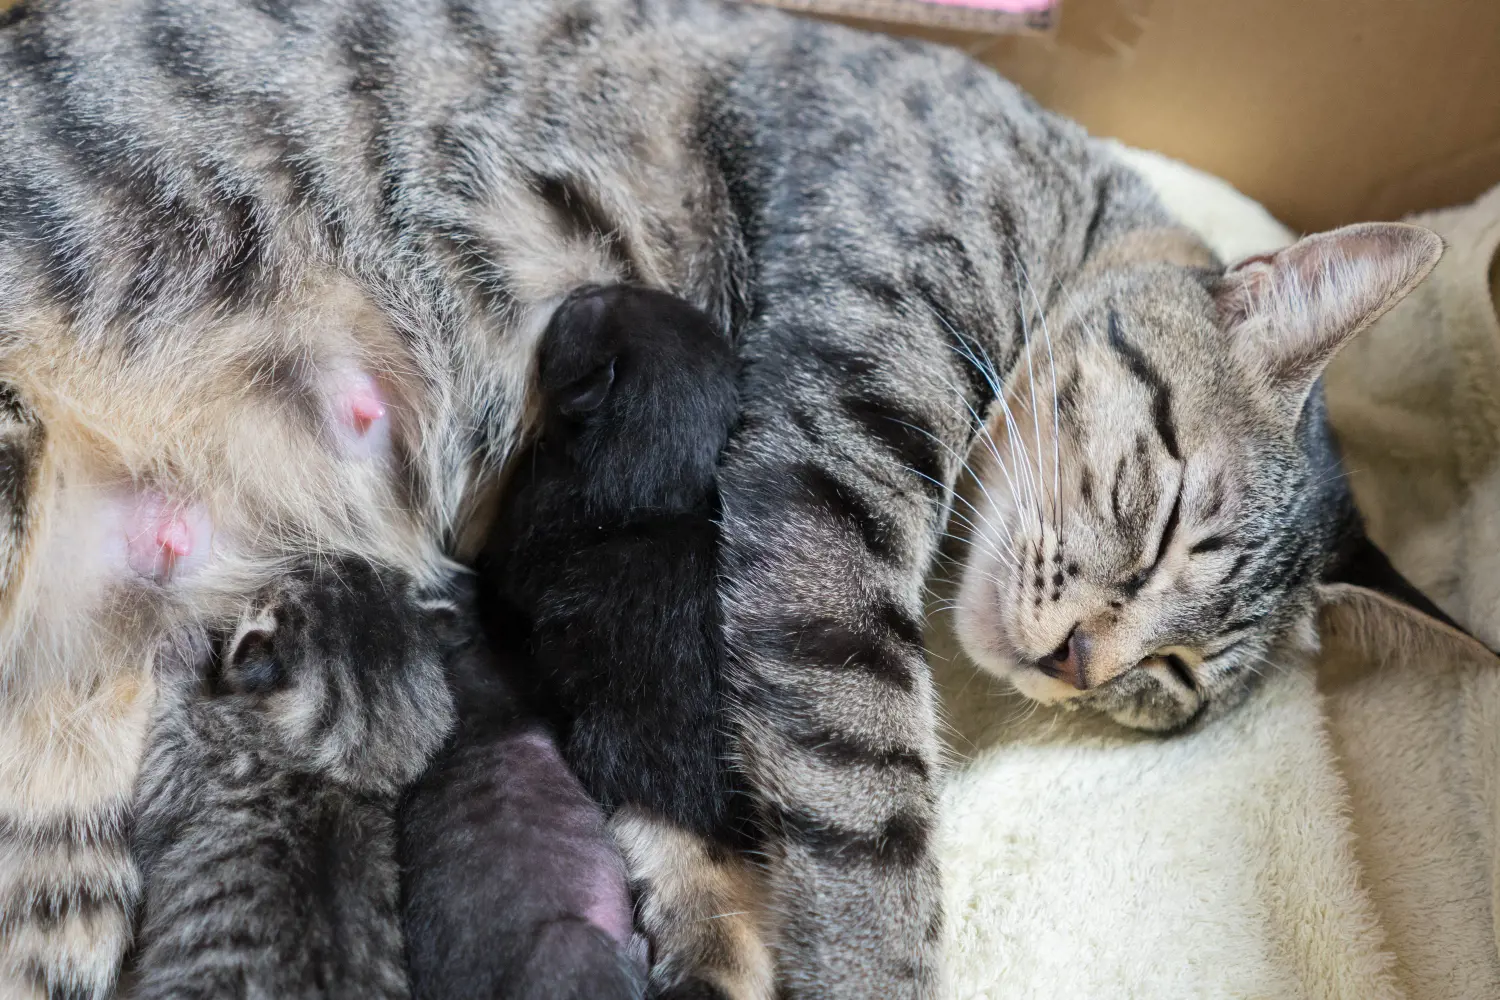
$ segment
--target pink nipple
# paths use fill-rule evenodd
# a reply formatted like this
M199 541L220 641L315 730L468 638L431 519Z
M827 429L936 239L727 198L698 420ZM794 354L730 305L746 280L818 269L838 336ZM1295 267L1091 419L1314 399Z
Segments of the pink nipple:
M172 505L161 494L148 490L140 493L129 503L125 535L127 560L131 568L141 576L164 583L172 579L177 572L194 564L190 559L200 539L207 540L212 530L202 509L197 507L179 507Z
M192 538L191 531L185 521L179 516L159 526L156 539L157 545L170 557L182 557L192 554Z
M356 390L348 397L348 411L351 425L360 436L366 435L372 426L386 416L386 407L371 390Z

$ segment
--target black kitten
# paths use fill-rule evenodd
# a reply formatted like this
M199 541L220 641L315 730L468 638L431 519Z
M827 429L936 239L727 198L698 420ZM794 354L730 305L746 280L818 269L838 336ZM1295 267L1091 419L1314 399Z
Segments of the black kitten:
M733 853L747 838L746 808L727 758L724 658L716 586L719 504L715 470L737 416L737 366L729 343L704 313L671 295L637 286L582 289L559 307L539 346L539 379L543 410L538 438L518 464L491 541L481 579L491 622L521 619L530 625L530 671L521 679L527 694L556 727L564 756L591 795L602 803L627 854L641 922L656 950L655 980L661 990L729 989L769 972L744 958L753 918L747 866Z
M719 510L715 465L737 415L734 360L728 344L704 314L674 296L644 288L615 286L578 293L559 308L540 345L540 386L545 408L540 435L519 466L489 549L485 588L492 614L521 615L531 626L529 693L558 726L565 756L587 788L611 812L626 804L640 806L688 830L708 837L733 839L731 774L724 764L721 647L715 581Z

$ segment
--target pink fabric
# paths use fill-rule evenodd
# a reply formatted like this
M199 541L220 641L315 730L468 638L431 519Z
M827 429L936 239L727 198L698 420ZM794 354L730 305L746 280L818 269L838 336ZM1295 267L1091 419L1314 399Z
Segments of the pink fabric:
M1016 13L1034 13L1046 10L1058 4L1059 0L917 0L917 2Z

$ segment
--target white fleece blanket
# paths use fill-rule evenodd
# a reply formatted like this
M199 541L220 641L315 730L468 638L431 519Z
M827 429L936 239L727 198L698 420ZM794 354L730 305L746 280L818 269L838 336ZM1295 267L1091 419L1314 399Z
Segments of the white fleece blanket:
M1408 663L1378 672L1359 662L1285 667L1233 716L1194 735L1164 740L1131 734L1102 721L1030 706L964 662L937 611L929 647L951 725L955 770L945 792L942 853L947 873L949 995L954 998L1338 998L1428 1000L1500 998L1493 889L1500 881L1494 838L1500 819L1500 670L1440 663ZM1372 508L1372 532L1404 572L1493 645L1500 636L1495 591L1500 565L1500 402L1482 389L1500 379L1500 336L1484 280L1486 231L1471 219L1485 210L1500 237L1499 191L1488 206L1429 223L1449 238L1450 251L1434 276L1330 371L1330 403L1350 451L1357 497ZM1160 156L1119 150L1226 260L1284 245L1292 235L1230 186ZM1441 466L1443 488L1415 486L1431 469Z

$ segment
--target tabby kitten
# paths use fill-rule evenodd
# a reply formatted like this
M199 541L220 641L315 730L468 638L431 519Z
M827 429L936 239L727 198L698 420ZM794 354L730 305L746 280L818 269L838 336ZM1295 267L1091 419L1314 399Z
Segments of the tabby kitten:
M259 996L300 1000L395 1000L409 996L399 916L395 813L399 791L411 782L450 729L452 707L444 676L445 651L438 636L459 614L450 598L422 596L406 576L356 559L327 557L289 571L261 594L217 651L195 638L179 638L163 657L162 690L140 778L134 847L144 884L130 995L138 1000Z
M740 362L741 421L722 460L720 586L732 749L764 832L765 936L781 997L932 997L939 988L940 890L931 844L939 758L931 686L921 654L923 584L962 457L997 391L1018 383L1032 318L1066 326L1067 288L1121 291L1114 306L1127 345L1161 334L1159 369L1196 350L1198 369L1245 362L1288 315L1327 318L1305 342L1353 329L1430 266L1434 244L1403 229L1323 238L1309 259L1341 262L1321 284L1280 281L1295 256L1221 276L1229 288L1281 288L1287 296L1214 296L1190 269L1122 252L1168 223L1147 188L1080 132L963 55L712 0L29 0L0 30L0 439L6 457L0 612L0 992L95 998L108 994L127 943L138 878L122 841L154 697L146 665L164 633L230 613L284 557L345 551L431 584L483 539L499 474L524 440L535 339L559 301L578 286L629 281L671 291L705 310L731 339ZM1089 607L1136 551L1101 534L1096 553L1081 530L1067 539L1094 596L1052 603L1014 652L1046 656ZM1244 422L1173 396L1172 427L1182 448ZM1120 419L1155 427L1156 393L1122 392ZM1118 662L1157 650L1146 626L1111 647ZM1152 575L1137 592L1166 614L1168 577ZM1155 492L1143 472L1128 501L1144 510ZM683 954L677 968L713 967L713 956ZM994 385L965 355L988 359Z
M682 300L649 288L613 286L580 291L560 305L537 347L541 413L536 440L518 460L485 560L489 609L530 624L529 661L524 675L536 704L558 727L562 752L588 792L604 806L629 864L640 923L664 958L652 973L661 996L677 997L765 995L772 987L770 959L760 946L758 878L737 850L748 845L748 816L728 757L723 646L715 587L719 508L714 470L737 414L736 366L730 347L708 317ZM701 955L699 967L681 967L681 955Z

